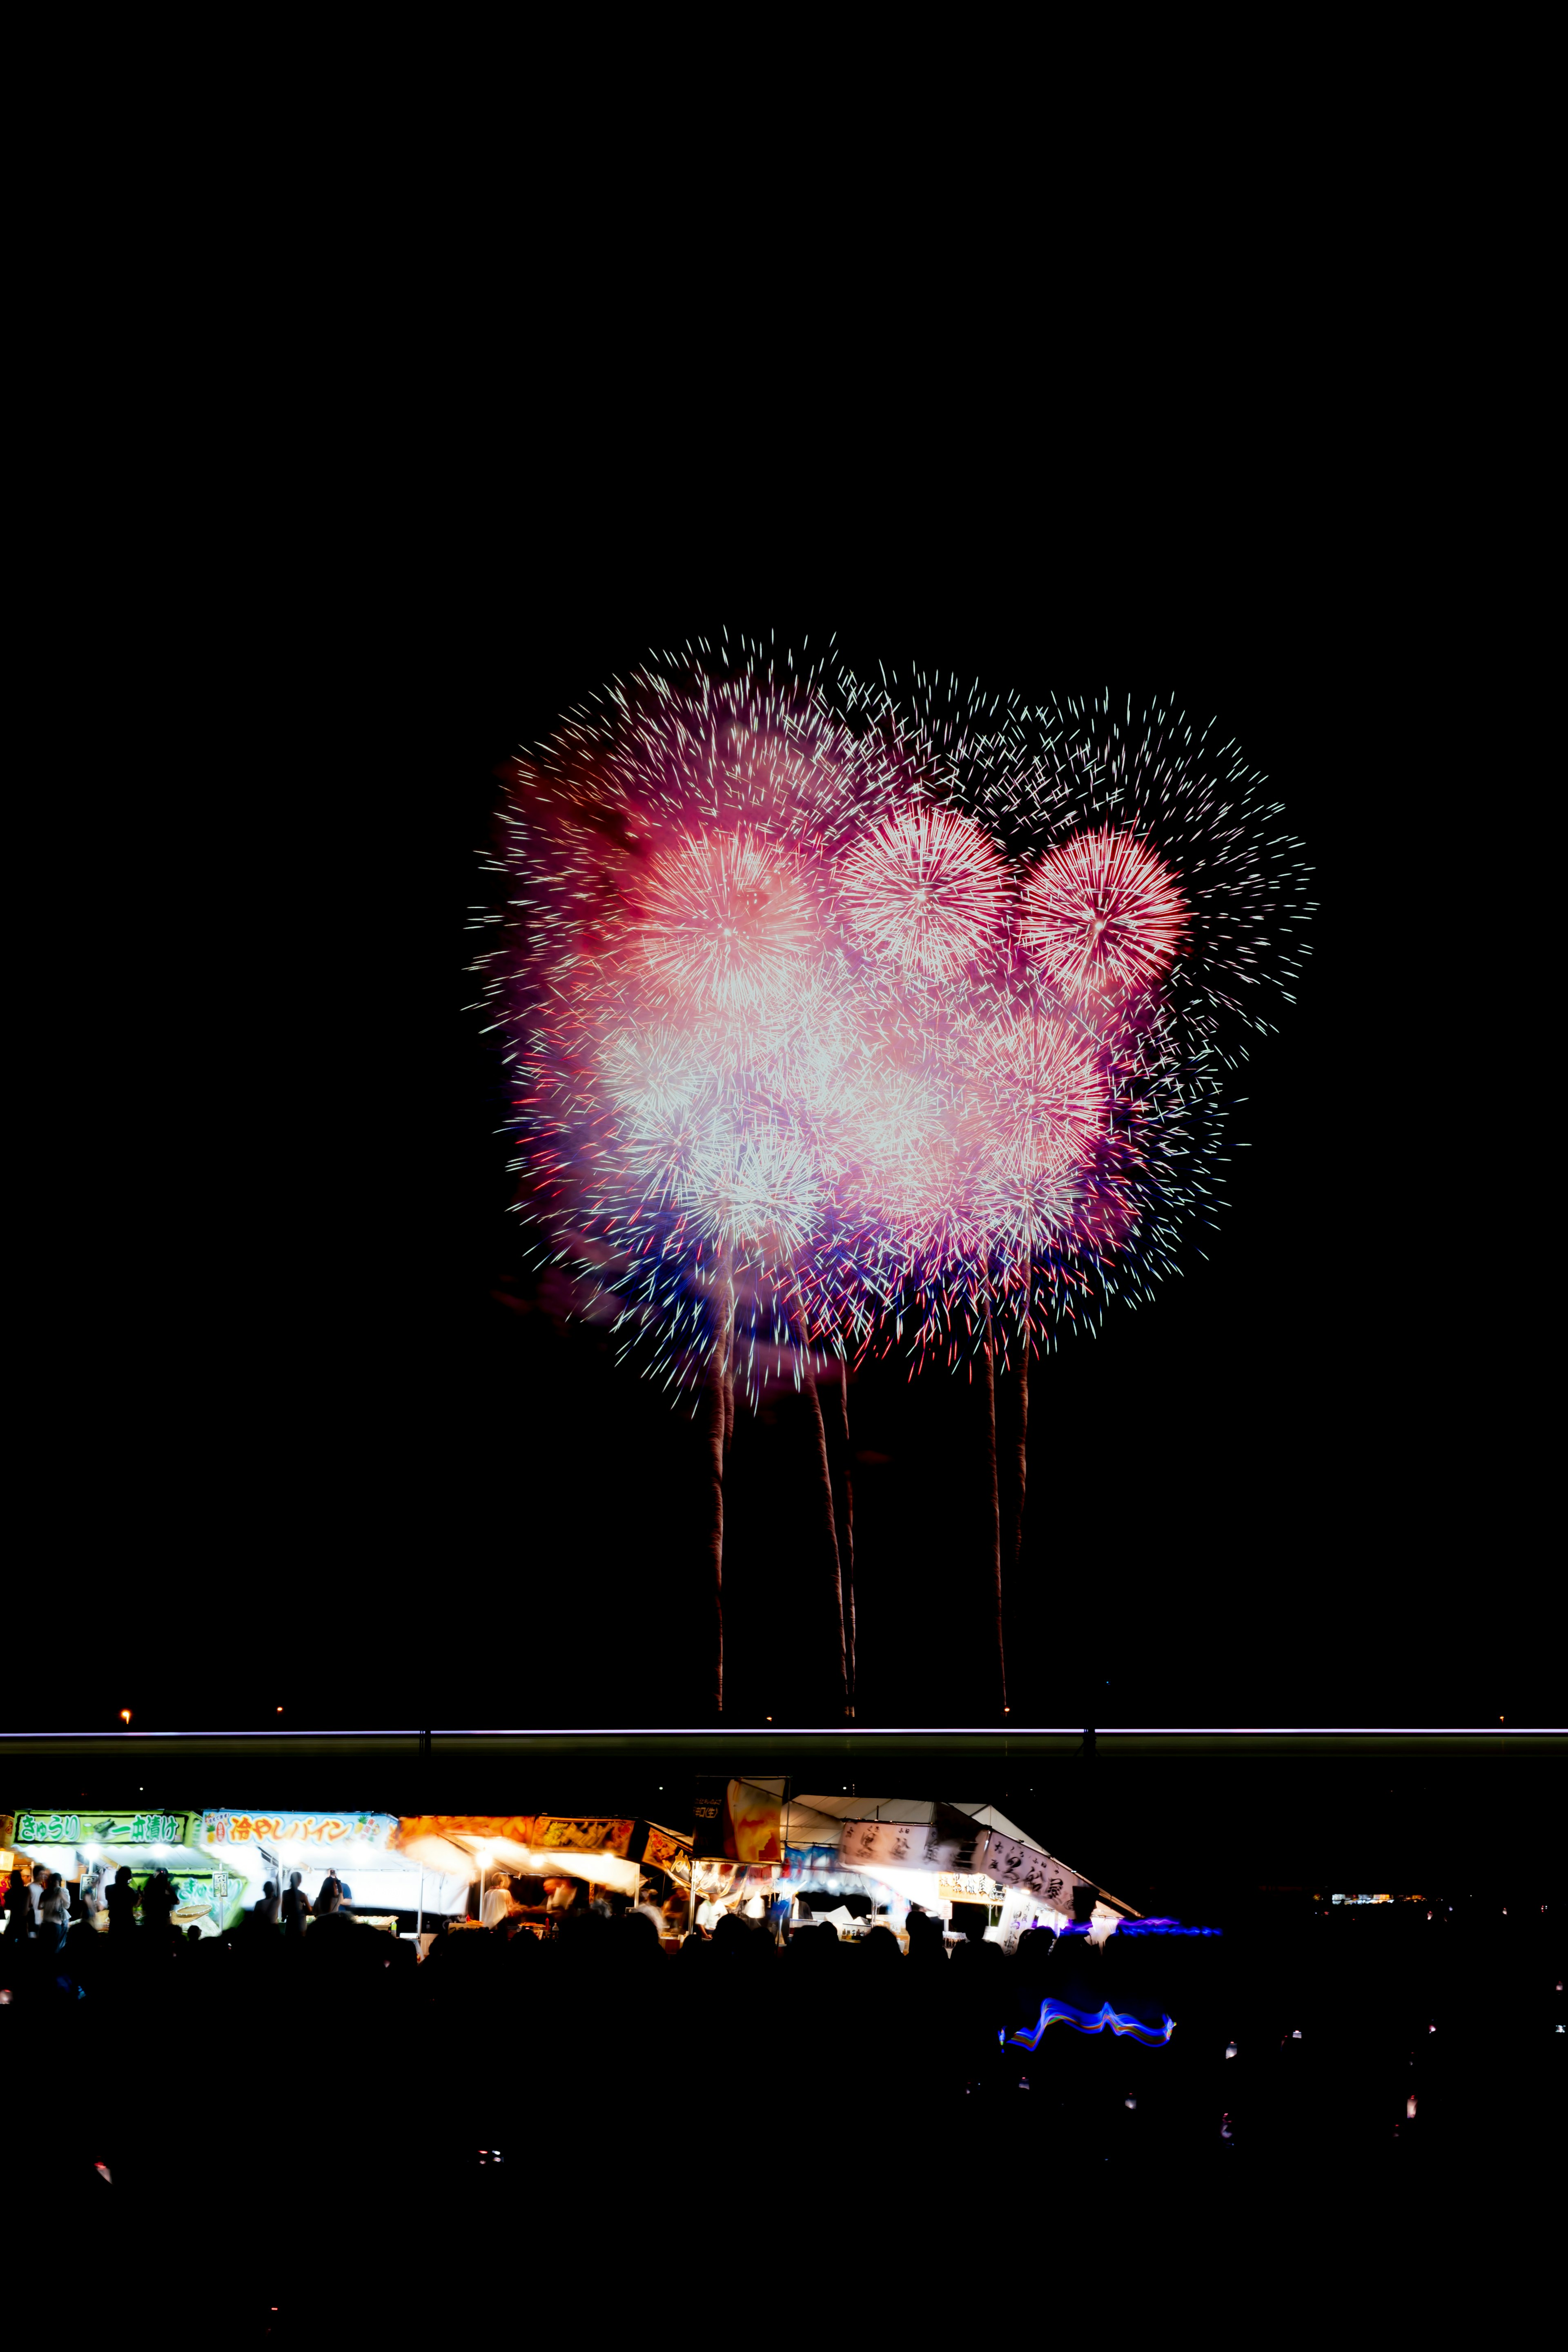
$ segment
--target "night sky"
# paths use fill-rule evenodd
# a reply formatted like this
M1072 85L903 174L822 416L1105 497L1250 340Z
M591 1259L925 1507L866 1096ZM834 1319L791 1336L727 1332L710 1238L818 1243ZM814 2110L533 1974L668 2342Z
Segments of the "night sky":
M858 560L847 525L816 563L803 541L782 570L716 544L616 564L614 541L545 551L510 532L424 583L417 657L391 698L348 666L348 739L304 746L272 809L225 816L211 907L168 960L156 1001L169 1014L139 1105L161 1139L135 1236L103 1244L62 1348L103 1432L58 1491L61 1575L85 1549L104 1567L103 1604L68 1667L6 1676L11 1721L86 1727L132 1703L142 1723L442 1724L675 1725L701 1720L699 1443L683 1408L612 1361L601 1333L559 1322L533 1294L510 1201L500 1065L470 1013L466 919L507 753L647 648L718 629L838 639L857 662L939 667L1013 689L1167 693L1237 736L1306 843L1320 903L1305 982L1279 1037L1255 1044L1220 1226L1155 1302L1034 1368L1025 1559L1005 1600L1013 1724L1403 1724L1551 1721L1547 1657L1524 1636L1540 1563L1522 1467L1540 1424L1523 1358L1488 1321L1486 1064L1438 949L1459 845L1431 817L1437 781L1404 714L1430 678L1384 610L1373 562L1310 594L1297 562L1117 567L941 562L918 593L910 550ZM981 1719L959 1598L973 1532L974 1400L960 1381L873 1367L850 1386L862 1721L942 1727ZM736 1718L819 1719L799 1595L801 1408L790 1396L755 1420L739 1408L727 1507L728 1709Z

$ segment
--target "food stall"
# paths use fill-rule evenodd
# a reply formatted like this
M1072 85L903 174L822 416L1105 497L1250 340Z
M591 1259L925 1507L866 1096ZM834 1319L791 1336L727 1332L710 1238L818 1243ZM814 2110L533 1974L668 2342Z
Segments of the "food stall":
M555 1888L581 1885L586 1901L611 1891L637 1899L643 1874L628 1853L637 1823L632 1817L531 1815L431 1814L399 1818L391 1838L392 1848L406 1864L447 1875L462 1889L462 1902L447 1906L452 1913L467 1915L472 1888L479 1917L471 1924L487 1926L513 1916L538 1930L547 1926L546 1911L557 1916L569 1906L557 1894L537 1906L523 1905L514 1891L514 1882L552 1883Z
M328 1874L334 1872L344 1888L342 1909L366 1923L417 1937L429 1916L461 1916L466 1907L470 1872L453 1856L427 1864L400 1850L396 1838L400 1818L394 1814L347 1811L307 1812L289 1808L274 1812L208 1809L200 1816L199 1837L202 1848L230 1873L242 1890L234 1910L254 1907L269 1879L282 1896L295 1870L300 1871L301 1890L313 1906ZM412 1929L398 1927L404 1917L413 1918Z
M955 1941L954 1906L984 1906L985 1937L1012 1949L1020 1934L1035 1924L1058 1931L1072 1919L1075 1892L1092 1884L1054 1858L990 1803L869 1797L845 1790L785 1797L780 1781L781 1842L787 1870L795 1869L802 1892L815 1885L848 1894L877 1889L866 1924L888 1925L907 1948L907 1917L913 1906L942 1919L945 1938ZM1140 1916L1130 1906L1094 1886L1091 1937L1099 1942L1121 1921Z
M167 1871L177 1899L171 1924L182 1931L194 1926L204 1937L220 1934L237 1913L244 1894L245 1880L205 1847L198 1833L201 1816L190 1811L155 1810L100 1811L71 1810L16 1813L8 1843L17 1863L26 1864L29 1875L54 1871L80 1895L95 1886L100 1899L122 1865L130 1868L132 1887L138 1895L156 1872ZM96 1925L107 1929L107 1910L99 1910Z

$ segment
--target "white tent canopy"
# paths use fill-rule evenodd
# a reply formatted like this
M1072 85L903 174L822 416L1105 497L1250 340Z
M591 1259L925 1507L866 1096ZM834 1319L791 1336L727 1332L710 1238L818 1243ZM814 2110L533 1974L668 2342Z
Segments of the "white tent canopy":
M810 1792L786 1797L787 1781L779 1778L753 1780L751 1784L782 1799L781 1843L786 1857L790 1849L840 1845L847 1824L869 1822L917 1828L935 1822L942 1812L968 1816L980 1830L991 1832L1047 1864L1068 1882L1090 1887L1096 1898L1095 1915L1107 1928L1120 1916L1138 1916L1135 1910L1061 1862L992 1803L976 1801L871 1796L847 1790ZM854 1865L861 1874L901 1885L912 1876L911 1872L864 1859Z
M784 1801L783 1831L784 1845L837 1843L846 1822L866 1820L899 1824L929 1824L937 1817L938 1804L931 1799L876 1798L841 1792L835 1794L805 1794ZM1042 1853L1047 1851L992 1804L953 1801L949 1810L967 1815L979 1824ZM783 1796L785 1783L780 1780L753 1782Z

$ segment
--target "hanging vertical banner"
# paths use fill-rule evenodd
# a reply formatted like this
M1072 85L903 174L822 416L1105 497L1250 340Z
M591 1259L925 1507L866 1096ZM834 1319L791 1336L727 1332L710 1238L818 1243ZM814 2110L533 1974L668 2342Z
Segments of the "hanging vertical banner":
M645 1865L666 1873L679 1884L689 1885L690 1881L691 1857L691 1842L650 1822L641 1858Z
M781 1832L782 1797L742 1780L700 1781L694 1801L694 1852L696 1856L750 1863L777 1862L783 1859Z
M921 1867L926 1864L930 1826L925 1823L895 1823L867 1821L846 1822L837 1856L847 1867L869 1863Z
M1071 1916L1073 1888L1086 1884L1047 1854L994 1831L986 1837L982 1865L990 1877L1005 1885L1024 1887L1047 1908Z
M992 1833L980 1822L953 1807L938 1802L935 1806L926 1842L925 1859L927 1865L942 1871L983 1872L997 1875L984 1856Z

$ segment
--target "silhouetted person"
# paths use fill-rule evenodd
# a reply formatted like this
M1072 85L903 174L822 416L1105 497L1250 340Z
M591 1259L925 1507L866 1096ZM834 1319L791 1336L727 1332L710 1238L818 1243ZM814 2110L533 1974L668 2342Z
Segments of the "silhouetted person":
M34 1921L30 1892L19 1869L11 1870L5 1900L6 1935L21 1939L29 1935Z
M310 1906L301 1886L301 1874L297 1869L289 1874L289 1886L281 1900L281 1924L286 1936L292 1937L303 1935Z
M1037 2016L1040 2002L1048 1990L1057 1938L1052 1929L1036 1927L1025 1931L1019 1937L1014 1958L1015 1986L1021 2012L1033 2003L1034 2014Z
M142 1925L166 1938L174 1911L177 1906L177 1897L167 1872L160 1868L143 1887L142 1898Z
M911 1906L908 1917L909 1958L923 1969L935 1964L945 1964L946 1953L940 1919L917 1906Z
M121 1865L116 1871L113 1881L106 1891L105 1904L109 1917L110 1935L116 1935L128 1931L134 1924L136 1898L131 1881L131 1871L129 1865Z
M279 1898L276 1883L268 1879L264 1884L261 1896L253 1907L249 1916L258 1927L278 1927L280 1913Z
M74 2001L79 1994L79 1980L65 1950L66 1930L54 1917L42 1921L35 1934L32 1949L35 1996L49 2002Z
M617 1932L619 1942L629 1964L639 1969L661 1956L662 1916L655 1907L640 1905L618 1923Z
M330 1872L322 1883L314 1904L314 1912L319 1920L338 1912L342 1900L342 1885L334 1872Z

